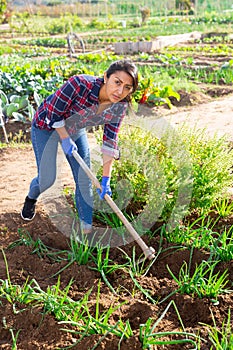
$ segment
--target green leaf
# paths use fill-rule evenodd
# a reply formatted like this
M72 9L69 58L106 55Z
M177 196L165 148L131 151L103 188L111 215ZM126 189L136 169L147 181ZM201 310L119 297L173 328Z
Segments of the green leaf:
M177 94L177 92L173 90L171 86L165 86L161 93L162 97L167 98L171 97L171 96L176 98L179 102L180 99L180 96L178 92Z
M29 120L32 120L35 113L35 110L31 104L29 104L28 107L28 111L29 115L28 116Z
M42 100L41 96L40 96L35 90L33 96L37 106L39 107L40 103L41 105Z
M19 103L20 99L20 96L18 95L11 95L9 100L10 100L11 103Z
M8 104L8 102L9 102L7 97L5 93L1 90L0 91L0 98L2 102L2 105Z
M17 121L26 122L26 119L24 115L20 113L16 112L14 112L13 111L12 116L16 122Z
M16 103L12 103L7 106L6 107L6 113L7 117L13 116L12 115L13 113L17 111L18 111L19 105Z
M20 98L19 103L19 109L23 109L27 107L29 102L28 99L28 97L26 96L24 96Z

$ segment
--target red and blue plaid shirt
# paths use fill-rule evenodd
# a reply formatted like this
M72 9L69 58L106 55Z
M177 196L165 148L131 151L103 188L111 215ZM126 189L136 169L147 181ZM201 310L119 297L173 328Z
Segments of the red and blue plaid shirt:
M100 88L103 83L103 78L100 78L82 74L84 75L73 76L54 93L46 98L41 104L36 112L32 123L40 129L53 130L58 127L66 126L68 132L75 140L75 134L79 129L90 126L104 125L102 152L118 158L118 150L117 141L121 122L125 116L128 103L125 101L113 104L101 113L97 114L99 103L98 99Z

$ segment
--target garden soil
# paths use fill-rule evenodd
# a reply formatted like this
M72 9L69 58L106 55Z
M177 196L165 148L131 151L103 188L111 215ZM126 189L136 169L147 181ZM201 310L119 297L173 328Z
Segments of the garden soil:
M208 334L205 324L214 324L213 317L220 328L223 320L227 318L228 308L233 309L233 293L220 295L217 303L206 298L200 299L194 296L182 295L176 292L177 286L167 269L167 264L176 276L185 260L189 264L190 256L190 251L185 249L181 250L168 244L164 239L163 248L171 248L167 252L160 254L146 276L137 278L142 287L147 290L155 302L149 299L135 287L128 273L116 272L111 274L109 280L114 289L118 291L117 295L112 293L97 271L91 269L92 265L78 265L74 263L60 273L60 288L64 289L69 283L73 279L68 295L74 300L79 300L90 290L89 301L90 309L94 316L99 281L101 280L99 302L100 312L118 306L110 318L110 323L114 324L120 319L125 322L129 320L134 335L127 339L120 339L120 349L125 350L142 349L142 345L139 339L139 326L147 321L150 316L154 321L160 317L171 300L175 302L186 331L198 334L204 339L201 346L201 350L209 350L211 345L208 339ZM66 265L68 261L55 262L49 255L32 253L32 247L25 245L14 245L22 232L28 232L34 241L41 240L46 246L56 250L70 250L70 240L55 227L48 216L43 205L39 200L35 219L31 222L24 222L20 216L20 211L26 195L31 178L36 175L36 166L31 145L25 143L25 146L6 147L0 150L0 197L0 245L2 250L0 254L0 281L8 278L9 284L23 286L27 280L35 280L43 291L57 283L58 276L53 276ZM100 334L93 334L81 340L79 334L67 332L67 328L75 330L75 328L58 322L52 312L48 313L40 304L31 306L18 303L16 300L13 304L1 297L0 316L0 349L12 350L13 336L17 336L17 350L52 349L64 349L69 346L74 345L71 349L81 350L94 349L118 350L119 337L109 334L104 337ZM225 134L229 140L233 142L233 95L231 94L187 107L178 107L171 110L154 111L154 119L165 118L175 127L186 121L190 127L205 128L208 134L218 133L221 135ZM156 328L154 332L178 331L182 329L178 316L172 304ZM193 252L191 266L192 270L204 260L208 260L208 252L196 249ZM227 287L232 288L233 275L233 262L218 264L218 272L228 269L229 277L229 282ZM125 262L124 254L113 247L110 251L110 258L120 264ZM68 166L64 165L62 176L64 186L74 186ZM191 345L186 344L158 346L154 345L153 349L192 349ZM152 246L158 251L160 238L155 235L153 238L143 237L148 245ZM132 243L122 248L131 256L135 246L137 257L141 254L140 248ZM219 229L233 225L233 217L219 223ZM95 147L93 134L89 133L90 147ZM5 253L4 261L3 248Z

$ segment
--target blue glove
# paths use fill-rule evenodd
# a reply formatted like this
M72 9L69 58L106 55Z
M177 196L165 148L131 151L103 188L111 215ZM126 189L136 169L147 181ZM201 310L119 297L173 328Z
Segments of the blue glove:
M62 148L64 152L67 156L72 156L73 151L77 151L78 150L77 146L73 140L69 137L68 137L64 139L62 139L62 144L61 142Z
M112 193L110 186L110 177L104 176L102 178L101 187L102 187L102 191L99 189L97 189L97 193L98 193L101 200L103 200L105 195L106 194L110 195L111 197Z

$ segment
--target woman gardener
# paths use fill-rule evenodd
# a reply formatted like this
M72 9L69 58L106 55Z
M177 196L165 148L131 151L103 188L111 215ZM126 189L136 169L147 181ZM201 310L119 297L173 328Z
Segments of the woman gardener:
M69 78L58 90L43 101L36 112L32 121L31 138L37 164L38 174L31 182L20 216L25 220L32 220L35 215L36 202L40 194L53 185L56 178L56 163L58 144L60 143L70 165L76 186L75 195L75 202L79 217L81 230L84 234L92 231L93 202L92 187L91 182L78 163L72 155L75 149L90 167L90 157L88 141L85 127L103 125L103 141L101 149L103 156L103 169L101 187L103 191L99 191L100 200L107 194L111 195L110 181L113 159L119 159L119 153L117 143L119 129L131 100L131 96L138 87L138 74L136 66L130 60L120 60L111 64L105 73L103 78L83 74Z

